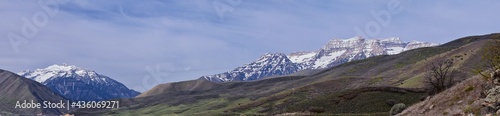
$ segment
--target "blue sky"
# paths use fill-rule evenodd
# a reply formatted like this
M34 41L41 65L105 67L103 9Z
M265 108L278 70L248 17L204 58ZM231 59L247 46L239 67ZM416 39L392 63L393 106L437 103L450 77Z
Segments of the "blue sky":
M196 0L105 0L56 0L48 5L42 4L38 1L18 0L2 0L0 4L0 50L0 68L16 72L29 69L43 68L53 64L65 63L87 68L115 79L136 90L143 91L161 83L172 82L194 79L207 75L225 72L252 61L267 52L277 52L290 53L294 51L312 51L320 48L331 38L349 38L360 34L355 31L356 27L365 32L365 26L372 26L367 38L399 37L405 41L416 40L437 43L444 43L465 36L486 34L500 32L500 17L496 12L500 11L500 1L491 0L471 1L462 0L454 1L379 0L375 1L357 0ZM391 11L387 4L399 3L400 13L390 13L390 20L383 26L373 14ZM25 38L16 48L10 40L9 32ZM27 21L35 24L36 32L22 33ZM375 28L372 24L377 24L380 28ZM43 9L48 8L51 13Z

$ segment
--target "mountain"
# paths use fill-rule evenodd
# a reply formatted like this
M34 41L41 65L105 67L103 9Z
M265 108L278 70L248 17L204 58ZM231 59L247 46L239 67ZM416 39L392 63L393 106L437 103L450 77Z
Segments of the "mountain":
M274 76L281 76L294 73L298 71L330 68L347 62L364 59L375 56L384 55L393 55L409 50L424 47L436 46L436 44L425 42L411 41L413 42L404 42L397 38L396 37L384 39L367 39L357 36L346 40L338 39L333 39L320 49L313 52L295 52L288 55L281 53L267 53L263 55L258 59L256 61L237 68L231 71L213 75L203 76L201 77L210 81L217 82L240 81L248 81L257 80L265 77Z
M216 83L202 80L195 80L163 84L159 85L135 98L125 99L120 100L122 109L80 109L74 114L99 115L186 115L388 115L393 103L403 103L409 105L417 103L429 96L425 91L426 84L423 82L433 63L446 59L451 59L456 62L453 66L456 71L455 78L458 82L471 78L476 75L471 69L475 68L480 63L484 62L481 58L482 53L487 49L483 49L485 44L495 40L500 40L500 34L491 34L487 35L465 37L437 46L408 50L394 55L385 55L375 56L352 62L348 62L334 67L328 68L313 74L305 76L285 76L252 81ZM417 106L420 110L415 110L415 114L408 115L418 115L429 110L430 103L443 103L438 106L446 107L455 104L471 104L467 101L458 101L461 97L454 97L467 91L466 86L455 90L463 92L452 95L445 92L447 98L434 100L425 104L421 107ZM471 84L474 92L478 91L483 86ZM448 110L435 109L439 116ZM467 109L466 107L452 108L457 109ZM324 112L319 114L313 112Z
M359 60L374 56L385 55L392 55L400 53L409 50L417 48L435 46L436 44L425 42L411 41L413 42L404 42L399 39L395 37L383 39L366 39L362 37L357 36L355 37L343 40L341 39L334 39L330 40L327 44L320 49L316 51L312 52L298 52L292 53L288 56L291 60L291 61L300 65L301 69L314 69L327 68L339 65L350 61Z
M17 74L36 81L45 85L54 91L60 94L69 99L74 100L88 101L101 100L105 100L119 98L127 98L134 97L140 93L130 89L121 83L106 76L102 75L90 70L72 65L63 64L61 65L55 64L43 69L37 69L33 71L27 70L23 71Z
M60 115L65 109L49 109L39 108L41 109L35 108L36 109L30 108L15 108L16 104L19 101L21 104L25 99L29 103L32 99L34 103L43 103L43 101L49 101L57 104L61 100L66 101L66 99L58 94L54 92L49 88L37 82L20 76L14 73L0 69L0 115L33 115L37 114L52 115Z
M266 53L254 62L245 65L237 68L232 71L214 75L206 76L201 77L211 81L216 82L239 81L245 81L256 80L262 77L265 77L279 75L285 75L290 74L296 72L300 69L296 64L289 60L285 54L281 53Z

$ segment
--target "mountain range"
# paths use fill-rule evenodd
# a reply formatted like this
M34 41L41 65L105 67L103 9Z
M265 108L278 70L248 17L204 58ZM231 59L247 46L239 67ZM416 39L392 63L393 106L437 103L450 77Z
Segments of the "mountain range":
M484 47L489 43L500 40L500 34L488 34L488 35L464 37L441 45L430 44L424 45L410 44L424 42L393 42L400 39L386 39L393 41L382 45L392 46L379 53L376 49L382 49L375 47L345 47L345 52L337 56L324 67L315 67L316 60L299 60L306 62L313 62L310 68L294 60L290 60L290 56L282 53L267 53L254 62L238 68L238 75L245 78L229 79L221 81L213 81L204 77L194 80L161 84L135 97L129 97L119 96L135 92L108 77L87 69L65 64L60 65L56 64L43 69L37 69L33 71L26 70L17 74L6 71L0 70L0 115L25 114L48 114L55 115L62 114L63 109L18 109L12 108L14 101L27 100L42 101L73 100L80 97L71 98L65 97L63 93L79 94L89 97L104 98L102 90L112 93L115 91L121 107L117 109L78 109L69 113L79 115L225 115L315 115L319 113L326 115L387 115L392 106L392 102L410 105L417 104L411 107L411 111L402 112L406 115L418 115L422 112L431 111L435 114L445 114L440 111L457 113L466 112L480 106L479 94L485 85L475 86L487 82L471 71L484 61L479 57L489 50ZM424 80L432 65L445 59L453 61L454 78L460 87L452 87L454 92L444 92L430 98ZM331 55L336 53L337 45L330 44L340 40L332 40L326 45L330 45L314 52L302 52L323 57L327 51ZM329 65L339 58L347 58L347 62L341 63L335 66ZM306 70L313 70L311 74L303 75L294 74ZM358 42L369 43L362 39L352 38L341 42L354 40ZM271 78L261 78L273 76L273 74L282 76ZM356 60L357 56L363 56L367 58ZM96 92L92 95L78 92ZM382 40L369 40L380 44ZM435 104L439 109L431 109ZM397 45L406 47L401 48L393 47ZM101 89L92 88L89 86L97 86ZM348 53L346 51L364 51ZM453 110L445 109L452 106Z
M123 105L121 109L80 109L72 113L90 115L224 115L389 115L393 106L398 102L410 106L411 110L403 111L403 115L457 115L478 112L481 105L480 93L485 90L483 85L486 81L471 70L484 62L480 56L488 51L484 45L500 40L500 33L485 35L464 37L436 46L418 48L404 51L398 54L373 56L368 58L349 62L325 69L310 69L314 70L321 70L309 75L289 75L272 78L267 78L251 81L235 81L220 83L213 82L203 78L186 81L161 84L133 98L119 100ZM434 96L428 93L425 80L433 65L442 60L453 60L453 78L459 86L458 88L453 87L453 92L446 91Z
M72 65L64 64L55 64L43 69L37 69L32 71L28 70L23 71L18 73L20 75L38 82L50 88L50 89L71 100L86 101L96 101L113 99L120 98L129 98L134 97L140 93L136 91L130 89L121 83L108 77L104 75L99 74L94 71Z
M201 76L210 81L217 82L240 81L250 81L272 76L281 76L291 74L299 71L313 69L323 69L333 67L347 62L364 59L375 56L386 55L393 55L409 50L424 47L436 46L437 44L426 42L413 41L409 42L403 42L400 38L394 37L383 39L366 39L360 36L356 36L348 39L331 39L328 43L318 50L307 52L296 52L286 55L283 53L267 53L263 55L258 59L256 61L237 68L231 71L213 75Z

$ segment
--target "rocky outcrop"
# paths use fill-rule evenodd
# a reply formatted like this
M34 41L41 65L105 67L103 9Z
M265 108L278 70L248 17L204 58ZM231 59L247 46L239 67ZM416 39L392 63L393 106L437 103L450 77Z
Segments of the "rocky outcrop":
M493 71L495 72L490 73L491 83L495 86L487 91L486 93L487 95L485 99L484 97L484 103L482 104L485 108L486 107L488 115L499 114L500 114L500 70Z

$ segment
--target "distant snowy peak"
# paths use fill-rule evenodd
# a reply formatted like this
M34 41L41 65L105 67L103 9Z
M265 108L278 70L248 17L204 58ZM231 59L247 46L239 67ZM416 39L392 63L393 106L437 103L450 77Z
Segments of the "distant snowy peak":
M17 73L20 75L30 79L34 80L43 84L48 80L55 78L65 78L63 77L70 78L88 78L92 81L102 82L106 82L107 80L105 76L102 76L93 71L83 68L72 65L64 64L55 64L43 69L37 69L33 71L27 70Z
M62 64L56 64L49 66L46 68L45 69L45 70L60 71L69 71L78 69L83 70L83 68L77 67L73 65L69 65L64 63Z
M282 63L291 62L287 57L285 54L281 53L266 53L260 57L256 62L249 64L250 65L261 63L272 64L277 64Z
M383 55L391 55L398 54L404 51L422 47L428 47L438 45L433 43L425 42L417 42L419 41L405 42L397 37L393 37L381 39L366 39L360 36L356 36L351 38L345 39L332 39L325 45L320 49L316 51L312 52L298 52L292 53L288 56L292 62L296 63L303 69L311 69L326 68L342 64L343 63L355 60L358 60L374 56Z
M281 53L266 53L254 62L245 65L240 67L238 67L231 71L213 75L203 76L201 77L211 81L216 82L239 81L245 81L256 80L264 77L280 75L284 75L293 73L299 70L300 68L288 58L285 54Z
M94 71L72 65L64 64L55 64L42 69L37 69L32 71L28 70L23 71L18 73L20 75L25 77L36 81L47 86L52 90L60 94L69 99L74 100L94 101L121 98L127 98L134 97L140 93L130 89L121 83L106 76L98 74Z

